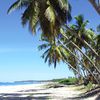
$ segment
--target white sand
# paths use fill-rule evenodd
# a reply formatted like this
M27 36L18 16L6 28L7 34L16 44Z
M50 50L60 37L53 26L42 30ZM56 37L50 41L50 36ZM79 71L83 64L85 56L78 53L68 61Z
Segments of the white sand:
M33 89L37 89L41 87L41 86L45 84L27 84L25 85L17 85L13 86L15 85L9 86L0 86L0 93L20 93L20 91L24 91Z
M73 88L75 87L65 86L66 87L53 88L46 88L43 86L47 84L45 83L43 84L33 84L25 85L9 86L0 86L0 96L3 97L14 97L12 98L17 97L21 97L19 98L23 97L27 97L30 96L34 98L37 98L35 99L22 99L25 100L49 100L47 99L52 100L71 100L72 97L77 97L80 93L81 95L82 91L77 91ZM84 99L75 99L78 100L95 100L96 97L90 97L92 98ZM9 98L11 99L6 99L9 100L15 100L13 99ZM19 99L14 99L17 100L21 100ZM4 100L2 99L0 99L0 100Z

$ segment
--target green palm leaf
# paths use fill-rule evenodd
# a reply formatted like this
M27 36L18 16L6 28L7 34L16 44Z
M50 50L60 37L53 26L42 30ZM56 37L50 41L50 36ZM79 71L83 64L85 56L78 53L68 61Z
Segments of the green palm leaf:
M37 49L42 50L47 48L51 45L49 44L43 44L37 47L39 48Z
M50 6L46 9L45 14L46 18L52 23L53 23L54 26L55 22L55 14L53 10L52 6Z
M21 7L21 0L16 1L13 5L9 6L11 7L9 8L7 13L9 13L16 9L17 9Z
M20 8L28 6L32 0L17 0L16 2L11 5L7 12L7 13L11 13L13 11L17 9L21 9Z

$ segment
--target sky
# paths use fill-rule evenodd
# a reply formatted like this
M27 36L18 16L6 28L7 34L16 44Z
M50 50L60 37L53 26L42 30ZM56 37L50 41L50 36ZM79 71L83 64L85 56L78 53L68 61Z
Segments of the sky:
M16 11L8 15L7 14L7 10L12 3L17 0L1 0L0 7L0 82L14 81L25 80L43 80L59 78L65 78L71 76L73 76L73 73L69 71L68 66L65 64L61 62L59 65L58 63L56 69L53 68L53 66L49 67L47 63L44 63L44 60L41 58L42 52L37 50L38 45L40 44L39 39L39 33L36 34L38 35L32 35L29 31L27 27L23 27L21 24L21 17L22 11ZM85 18L85 19L89 19L90 23L88 26L89 27L95 28L99 23L100 25L100 21L99 19L100 17L93 8L88 2L88 0L69 0L72 5L72 15L73 17L78 15L79 14L83 14ZM74 22L73 20L72 23Z

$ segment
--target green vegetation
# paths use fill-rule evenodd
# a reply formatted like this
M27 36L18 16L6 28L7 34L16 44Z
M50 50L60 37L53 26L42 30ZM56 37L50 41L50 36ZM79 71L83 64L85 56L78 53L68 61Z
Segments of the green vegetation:
M53 82L59 82L67 78L62 78L60 79L56 79L50 80Z
M51 80L54 82L57 82L61 84L68 85L73 85L77 84L77 78L71 78L73 77L70 78L58 79Z
M77 79L75 78L69 78L67 79L66 79L59 81L59 83L67 85L75 85L77 83Z
M93 84L100 84L100 24L97 28L97 31L93 31L96 29L92 29L90 26L88 29L87 24L89 21L87 19L85 20L83 15L79 15L74 17L74 19L72 19L71 12L71 4L67 1L69 0L18 0L8 9L8 13L16 9L22 8L21 9L25 8L21 18L22 22L23 27L24 26L28 24L30 29L32 33L36 33L35 29L39 27L36 26L40 26L41 32L41 38L40 38L42 43L39 47L38 46L39 50L44 50L44 54L43 52L42 57L44 60L46 64L47 61L49 66L53 64L54 64L54 68L56 68L57 63L61 62L61 61L67 64L69 66L67 66L74 74L77 79L84 81L84 84L87 85L89 84L89 88L91 85L89 82L95 83ZM64 84L72 84L76 83L76 79L74 78L69 78L71 79L57 80ZM97 5L96 0L87 0L91 3L98 13L100 12L100 10L97 6L100 4L99 1ZM70 25L65 23L72 20L75 20L75 22Z

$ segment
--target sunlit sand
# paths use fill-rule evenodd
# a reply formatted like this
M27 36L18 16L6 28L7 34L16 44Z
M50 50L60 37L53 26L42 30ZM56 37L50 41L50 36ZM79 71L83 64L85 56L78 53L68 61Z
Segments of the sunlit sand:
M47 83L43 83L41 84L33 84L25 85L9 86L0 86L0 100L4 100L4 97L7 100L21 100L19 99L24 100L74 100L72 99L79 96L83 91L75 90L75 86L66 86L54 88L53 87L49 88L46 87ZM95 97L91 97L86 99L74 99L75 100L95 100L96 96L93 96Z

